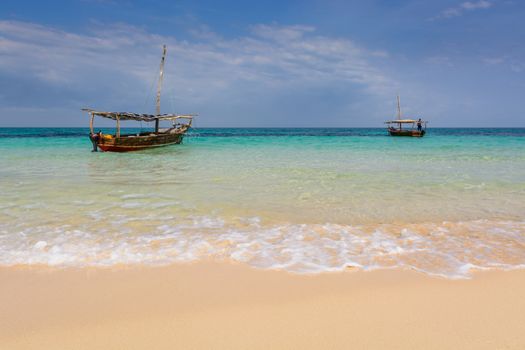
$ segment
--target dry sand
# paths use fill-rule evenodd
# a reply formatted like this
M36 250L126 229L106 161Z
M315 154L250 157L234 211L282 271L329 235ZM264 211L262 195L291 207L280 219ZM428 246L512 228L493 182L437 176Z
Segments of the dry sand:
M303 276L284 272L255 270L245 266L222 263L200 263L196 264L151 268L144 267L97 269L4 268L0 269L0 349L297 349L525 349L525 271L479 273L471 280L445 280L407 271L350 272Z

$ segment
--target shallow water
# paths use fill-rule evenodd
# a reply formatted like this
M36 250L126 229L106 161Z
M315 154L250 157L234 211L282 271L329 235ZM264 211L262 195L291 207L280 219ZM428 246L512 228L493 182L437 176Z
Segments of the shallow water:
M401 267L452 278L467 277L472 269L525 267L525 129L431 129L423 139L387 137L384 129L194 129L182 145L127 154L91 153L86 129L3 129L0 133L0 265L43 264L66 266L129 264L162 264L203 259L231 259L262 268L276 268L302 273L341 270L351 267L366 269Z

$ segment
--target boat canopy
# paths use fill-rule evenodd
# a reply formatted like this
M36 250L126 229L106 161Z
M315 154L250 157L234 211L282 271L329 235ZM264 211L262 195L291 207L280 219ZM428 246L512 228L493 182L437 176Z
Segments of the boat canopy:
M410 119L400 119L396 120L386 121L385 124L411 124L419 122L418 120ZM426 121L421 120L422 123L426 123Z
M87 112L93 116L97 116L106 118L114 120L129 120L149 122L153 122L159 120L194 119L195 114L182 115L172 114L150 115L152 114L140 114L128 112L114 112L98 111L86 108L81 110Z

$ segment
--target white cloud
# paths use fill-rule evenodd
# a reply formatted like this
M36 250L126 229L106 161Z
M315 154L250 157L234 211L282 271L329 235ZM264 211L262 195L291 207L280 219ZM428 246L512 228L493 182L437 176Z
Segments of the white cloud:
M451 59L447 56L430 56L432 57L428 57L425 61L427 63L436 65L447 66L451 67L455 64L453 64Z
M482 61L485 65L502 67L506 69L510 69L513 73L520 73L524 71L525 67L523 63L515 57L510 56L506 56L496 57L490 57L482 58Z
M525 71L525 65L524 65L521 63L519 63L515 62L510 65L511 70L516 73L523 73L521 72Z
M463 9L469 10L480 9L485 9L491 7L493 4L490 2L485 0L481 0L476 2L471 2L469 1L465 2L460 5Z
M315 31L315 28L311 26L302 26L300 25L288 26L262 25L262 24L251 27L254 34L262 38L269 39L275 41L280 41L297 40L303 37L307 33Z
M483 62L488 65L498 65L504 63L506 59L503 57L488 57L482 59Z
M493 2L486 0L481 0L477 1L467 1L462 3L455 7L451 7L444 10L438 15L430 19L432 20L443 19L462 16L466 11L470 11L482 9L487 9L493 6Z

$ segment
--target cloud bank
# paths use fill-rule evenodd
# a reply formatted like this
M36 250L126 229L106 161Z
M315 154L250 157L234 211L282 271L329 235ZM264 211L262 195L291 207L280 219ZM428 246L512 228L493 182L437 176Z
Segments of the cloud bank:
M248 109L247 97L251 97L254 110L262 100L274 104L283 96L293 98L298 94L303 98L313 91L320 91L328 87L340 89L335 93L343 94L345 90L363 98L390 99L397 86L379 67L388 56L385 51L369 50L348 39L319 35L313 26L254 25L247 34L232 38L224 38L205 27L190 30L193 40L183 40L174 35L160 35L135 26L93 22L87 32L71 32L39 24L15 21L0 21L0 75L2 79L0 94L4 112L23 114L33 111L61 110L65 113L77 113L78 109L86 106L104 109L117 109L149 112L153 110L152 86L156 78L162 44L169 46L165 85L171 96L164 99L164 111L171 105L178 107L173 112L183 113L198 110L212 110L208 105L213 104L219 117L229 114L237 104L240 110ZM302 114L308 109L297 108ZM293 109L289 103L287 113Z

